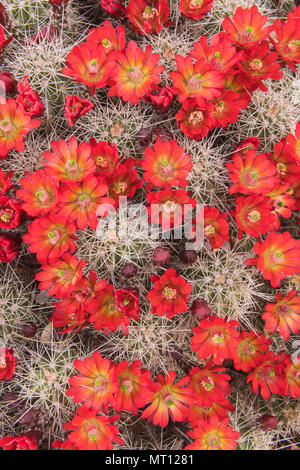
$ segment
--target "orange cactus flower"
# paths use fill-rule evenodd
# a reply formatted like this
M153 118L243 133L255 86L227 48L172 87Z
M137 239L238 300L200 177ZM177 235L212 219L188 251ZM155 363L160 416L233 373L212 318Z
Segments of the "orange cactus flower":
M293 362L290 360L288 361L285 372L286 376L287 386L287 394L288 394L293 398L300 398L300 355L298 356L297 356Z
M51 145L54 153L48 152L44 152L44 156L45 164L44 171L47 176L53 177L57 180L63 182L69 181L78 182L83 180L87 176L95 171L95 164L91 154L91 146L87 143L84 142L79 144L75 137L71 137L67 142L63 140L57 141L52 141Z
M10 150L14 148L18 151L23 151L25 147L24 142L25 135L29 133L31 130L39 127L41 123L39 119L32 119L14 99L10 98L7 101L0 103L0 160L6 157Z
M241 197L237 198L236 203L235 215L237 224L239 229L239 238L241 238L243 231L254 237L258 238L262 234L267 233L270 231L279 230L280 224L278 217L274 211L272 201L269 197L263 196L250 196L246 197Z
M282 335L285 340L288 340L290 336L290 332L297 334L300 329L300 296L297 296L297 291L293 288L284 298L282 293L280 292L276 294L276 303L270 303L265 306L265 312L262 316L262 318L265 322L265 328L273 334L277 329L280 335Z
M221 420L228 417L228 411L231 412L235 410L235 408L226 398L220 402L215 402L209 407L200 407L196 404L192 405L189 409L188 416L188 420L192 427L197 427L199 421L209 421L213 416L217 416Z
M183 148L174 140L163 142L158 138L153 147L154 148L148 147L144 151L145 159L140 161L141 165L145 172L143 178L154 186L162 186L168 188L171 186L187 186L188 182L186 179L193 165L189 157L185 152Z
M277 42L271 38L270 39L272 43L275 47L278 54L292 70L296 72L296 67L297 63L300 63L300 20L299 5L293 12L289 12L287 22L276 20L274 23L274 28L276 35Z
M246 264L251 265L256 265L258 270L263 272L264 278L270 281L272 287L276 288L280 286L280 281L289 275L300 274L300 267L299 263L300 255L300 240L293 239L289 232L278 233L272 232L268 234L266 241L256 243L253 248L254 252L257 254L257 258L250 258L245 261Z
M96 167L96 175L108 177L112 175L117 166L119 158L118 153L118 149L116 145L110 142L102 141L97 142L94 138L91 138L89 142L91 146L91 155L95 163Z
M271 340L262 335L257 334L254 330L248 331L242 331L238 340L238 345L233 359L234 361L234 368L237 370L242 370L246 372L258 366L264 359L264 354L268 351Z
M211 8L213 3L213 0L180 0L179 7L181 13L187 17L192 19L197 20L201 19Z
M120 24L117 29L113 27L112 23L108 20L105 20L102 26L97 27L90 30L86 42L87 45L91 44L92 47L99 46L99 45L104 48L107 56L109 53L112 58L115 51L123 51L126 46L125 28Z
M195 439L193 443L186 446L185 450L235 450L237 444L237 440L240 436L240 432L233 430L232 426L228 426L229 422L228 417L220 421L215 415L209 422L201 421L198 424L192 431L187 431L187 434L194 439Z
M69 383L71 387L67 391L67 395L72 397L76 404L83 402L85 406L98 412L102 409L106 414L108 410L108 405L113 403L114 395L118 389L115 373L115 365L108 359L104 359L98 351L93 353L92 357L88 357L84 360L74 360L74 366L80 373L70 378Z
M220 318L212 315L205 319L200 321L198 326L192 329L193 334L191 347L192 351L197 352L198 357L201 359L212 357L215 364L221 365L225 359L233 359L238 345L239 332L235 328L239 326L239 322L232 320L227 322L224 318Z
M178 99L180 102L184 102L187 98L194 98L199 104L203 103L203 99L211 100L216 97L220 96L224 85L224 77L222 73L214 69L210 64L206 63L205 59L199 59L194 63L191 57L184 57L180 55L176 55L175 59L177 67L177 70L170 73L170 77L173 82L174 93L179 94Z
M164 65L157 65L161 56L157 53L152 54L152 48L149 44L144 51L138 47L136 41L130 41L124 52L116 52L115 57L116 62L114 68L112 76L114 84L108 91L108 96L121 96L124 101L128 101L133 105L137 104L142 97L150 91L153 85L157 85L160 81L160 74L164 69Z
M133 25L135 30L139 32L143 35L158 33L161 31L163 26L168 26L172 22L168 22L169 14L170 12L167 0L156 0L152 1L146 0L130 0L126 9L125 14L130 21Z
M64 424L63 427L66 430L71 431L68 440L80 450L113 450L113 441L120 445L124 445L124 441L118 436L119 432L118 427L110 423L112 423L119 419L119 415L114 415L109 417L97 414L97 411L90 409L83 405L78 410L76 414L70 422Z
M257 6L253 5L250 9L244 9L240 7L237 8L232 18L226 17L222 24L223 29L226 31L232 41L244 47L250 47L261 41L267 39L274 28L273 25L269 26L265 26L268 20L267 16L260 13Z
M249 374L247 379L247 383L252 382L252 389L255 394L257 394L260 387L261 394L263 398L267 399L271 397L271 393L279 395L284 395L286 388L286 379L284 374L284 370L285 366L279 355L275 355L271 352L269 352L264 355L264 361L259 365Z
M142 418L146 418L148 422L153 422L154 426L159 424L162 427L167 427L170 417L174 421L185 421L186 419L188 409L187 405L193 403L192 393L189 387L184 387L190 382L190 378L186 376L181 379L175 384L174 383L176 375L176 371L169 371L165 378L161 375L157 376L158 383L154 383L152 386L152 392L149 400L151 404L143 411Z
M204 367L195 367L190 371L191 381L191 388L198 406L203 407L211 407L214 402L222 402L230 392L230 386L227 382L232 379L228 374L222 373L227 369L213 365L213 360L209 360Z
M34 173L26 173L25 177L20 179L20 184L21 188L16 192L18 198L24 201L22 204L22 209L26 211L28 215L34 217L40 215L44 215L52 210L56 205L58 197L58 181L44 174L42 170L38 170Z
M123 361L116 366L115 375L119 386L117 391L115 394L113 408L118 412L125 410L130 412L134 415L138 415L138 409L144 407L149 402L152 395L150 387L153 383L150 376L150 372L142 368L141 367L141 361L136 360L129 366L127 361Z
M295 159L298 163L299 165L300 159L300 120L297 122L295 136L292 134L288 134L287 137L288 142L290 143L293 149Z

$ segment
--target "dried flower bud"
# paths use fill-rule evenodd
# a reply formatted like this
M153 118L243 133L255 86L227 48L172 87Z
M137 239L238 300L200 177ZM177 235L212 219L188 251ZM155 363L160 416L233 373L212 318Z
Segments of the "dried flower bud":
M157 247L152 254L152 259L155 265L160 266L164 266L169 262L170 258L170 251L166 248L161 247Z
M152 129L150 128L141 128L135 137L142 146L146 146L149 145L152 139Z
M167 130L163 129L160 127L155 127L153 131L153 136L156 138L154 139L158 138L163 142L165 142L173 139L173 137L171 133Z
M128 279L135 276L137 272L137 266L132 263L126 263L123 267L121 271L122 275L126 278Z
M258 423L261 429L265 431L272 430L277 426L278 422L278 418L275 416L268 414L264 414L258 419Z
M29 338L34 337L37 331L37 327L34 323L30 322L25 324L24 324L22 328L22 333L24 337Z
M203 299L199 298L194 300L191 306L191 311L193 316L199 321L200 321L208 317L211 313L211 308L209 304Z
M40 410L36 408L32 408L24 413L21 418L21 420L22 424L30 426L34 426L38 423L40 415Z
M189 265L194 264L198 257L196 250L188 250L184 249L180 252L180 256L179 254L181 260L185 265Z

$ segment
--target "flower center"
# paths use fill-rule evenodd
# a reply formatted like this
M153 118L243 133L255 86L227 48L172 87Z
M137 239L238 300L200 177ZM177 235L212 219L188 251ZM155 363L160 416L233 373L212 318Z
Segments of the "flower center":
M224 342L224 338L223 334L214 334L212 337L212 342L215 344L219 344Z
M204 117L203 112L199 110L197 111L195 111L190 114L188 121L194 125L195 125L203 121Z
M14 211L10 209L6 209L2 211L0 211L0 217L1 221L7 224L8 223L10 223L13 218L14 212Z
M90 197L86 194L81 194L77 199L77 203L80 207L84 207L84 208L90 205Z
M165 287L163 291L163 296L169 300L175 298L177 294L177 290L171 287Z
M175 211L177 204L176 202L169 200L163 204L163 211L167 213L170 213Z
M247 219L251 222L258 222L256 221L260 220L260 213L258 211L254 210L250 212L249 213L247 217Z
M172 177L174 173L172 165L171 165L167 159L164 159L162 162L160 169L163 176L166 177Z
M97 59L92 59L89 64L88 66L88 70L89 74L94 75L98 73L98 64Z
M207 378L204 378L201 382L202 387L206 390L209 391L213 389L214 387L214 383L210 377L205 377Z
M12 129L12 125L10 121L6 120L4 120L0 122L0 129L5 133L10 133Z
M216 51L214 55L214 56L216 59L220 58L220 52L218 51Z
M122 390L125 391L129 393L131 393L133 389L133 385L131 381L128 379L127 379L122 382Z
M40 202L44 203L48 201L49 199L49 195L47 191L44 190L40 190L36 192L35 195L36 198L39 199Z
M295 41L290 41L287 46L290 51L292 52L296 52L300 44L300 40L293 40Z
M94 384L96 389L99 391L102 391L106 389L107 387L107 382L105 378L106 377L100 376L98 377L97 377Z
M77 171L77 165L76 161L72 159L73 160L68 160L65 165L66 169L70 171L70 172L74 172Z
M193 92L197 92L200 90L202 83L201 78L201 74L199 73L189 79L187 83L189 91L192 93Z
M216 104L215 108L215 112L220 113L223 111L225 105L224 101L220 101Z
M274 371L270 371L269 374L270 377L274 377L275 376L275 372Z
M116 182L114 185L114 192L117 194L124 193L127 188L127 186L128 186L126 182Z
M139 85L143 82L144 78L144 74L143 73L138 66L134 66L136 67L129 67L128 71L128 75L131 81L135 85Z
M105 48L106 52L110 52L113 48L112 43L106 38L105 37L102 41L102 46Z
M261 69L263 65L261 60L257 58L253 59L249 64L249 68L254 71L257 71Z
M58 230L56 230L48 232L48 238L50 243L54 245L57 243L60 238L60 234Z
M144 11L142 17L147 20L152 19L158 16L158 10L156 8L152 8L149 6L147 6Z
M204 233L207 237L211 236L215 234L215 228L211 225L209 225L204 228Z
M192 9L196 9L201 7L203 2L203 0L191 0L190 3L190 8Z
M281 162L279 164L278 162L276 166L277 166L278 173L281 175L285 175L286 173L287 168L285 164Z
M210 440L210 448L213 449L219 448L219 443L218 439L214 437L214 438Z
M0 358L0 369L5 369L7 364L6 365L6 360L4 354L3 357L1 353Z
M282 262L283 260L283 256L282 252L278 251L274 253L273 256L273 260L275 263Z
M97 165L101 167L102 168L107 168L108 164L104 157L100 155L96 157Z
M88 438L93 441L97 440L97 439L99 435L98 429L95 427L91 429L90 429L88 433Z

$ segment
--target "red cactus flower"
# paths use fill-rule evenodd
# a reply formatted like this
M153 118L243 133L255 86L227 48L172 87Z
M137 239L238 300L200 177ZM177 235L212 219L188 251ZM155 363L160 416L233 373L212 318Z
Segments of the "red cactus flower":
M72 443L80 450L113 450L113 441L123 446L124 442L118 435L119 431L117 427L111 424L112 423L119 419L119 415L114 415L109 417L100 415L97 415L97 411L90 409L83 405L78 410L71 422L66 423L63 425L64 429L71 431L68 440Z
M265 322L265 328L273 334L277 329L280 335L284 337L285 340L288 340L290 336L290 332L297 334L300 329L300 296L297 296L297 291L293 288L284 298L282 293L280 292L276 294L276 303L274 304L270 303L265 306L265 312L262 316L262 318Z
M244 231L250 235L257 238L262 234L267 233L272 230L279 230L280 226L279 220L276 214L273 210L272 202L270 198L265 196L250 196L246 197L241 197L237 198L236 203L235 217L239 230L240 239L243 232Z
M296 204L295 200L289 192L290 188L290 184L288 183L283 185L279 184L269 193L267 195L272 201L274 211L280 215L284 218L289 218L292 214L292 210L296 209Z
M193 334L191 347L192 351L197 352L197 354L200 359L204 359L213 356L213 360L215 364L221 365L225 359L234 359L235 354L238 343L239 333L235 328L239 326L239 322L232 320L227 322L224 318L220 318L212 315L209 317L199 322L198 326L192 329Z
M202 105L197 104L196 99L189 99L183 102L182 107L177 113L175 117L177 121L177 124L185 135L196 140L199 140L207 135L210 130L215 126L215 120L212 114L214 108L212 104L204 101Z
M295 136L292 134L288 134L287 137L287 141L289 142L293 149L294 154L294 158L296 159L299 164L300 160L300 120L297 122Z
M183 189L166 189L156 192L149 192L146 197L149 204L151 204L147 208L151 224L159 224L163 230L168 230L171 228L176 227L182 224L186 215L192 208L196 206L196 201L194 198L190 198L188 192Z
M108 410L108 405L113 403L113 397L118 389L115 373L115 365L108 359L104 359L98 351L93 353L92 357L88 357L84 360L74 360L74 366L80 373L73 376L68 380L71 387L67 390L67 395L72 397L76 404L83 402L85 406L98 412L102 409L106 414Z
M24 83L20 82L18 83L17 87L19 94L16 99L16 101L20 107L22 107L23 111L31 117L35 117L39 116L43 113L45 108L38 95L30 86L28 81L28 77L24 75L23 80Z
M0 196L0 227L6 229L11 229L16 227L20 225L21 219L21 203L16 199L10 198L7 196Z
M1 25L0 28L0 53L3 53L4 50L7 45L13 40L13 36L11 36L6 39L5 38L5 31L3 27ZM3 19L3 14L2 16ZM1 12L3 13L3 11Z
M231 90L226 90L222 95L214 100L213 103L214 106L212 112L212 116L215 122L215 126L220 126L227 127L229 123L233 123L237 121L240 111L246 107L243 98L241 98L239 94Z
M15 100L11 98L4 102L0 103L0 159L5 158L10 150L14 148L19 151L23 151L25 147L24 142L24 138L31 130L40 126L41 122L37 119L31 120L31 118Z
M63 218L57 215L50 213L49 215L35 219L28 227L28 232L23 237L24 242L29 244L29 251L36 254L38 261L42 264L50 263L60 257L69 250L73 253L76 247L73 234L76 232L76 228L74 224L68 222Z
M218 209L213 207L205 206L204 209L204 235L208 240L210 244L212 249L217 249L221 247L224 242L229 242L229 225L227 221L228 213L221 213ZM200 218L203 216L200 214Z
M241 192L243 194L266 194L271 191L276 184L281 181L276 176L277 171L275 164L269 160L265 154L256 154L255 149L249 149L244 157L239 154L235 154L233 158L233 162L229 162L225 165L229 171L229 177L234 184L229 188L229 193Z
M174 95L173 88L168 85L161 87L157 85L158 86L153 86L151 91L147 93L143 99L146 102L152 103L155 108L160 111L165 112L169 109L172 103Z
M167 188L171 186L187 186L188 182L186 178L193 166L188 155L187 155L182 147L181 148L175 140L162 142L159 138L155 143L153 148L149 147L146 148L144 153L145 159L140 162L142 167L145 171L144 175L144 179L149 182L154 186L162 186Z
M116 366L115 375L119 386L117 391L115 394L113 408L118 412L125 410L130 412L134 415L138 415L138 409L144 407L151 399L152 393L149 386L153 384L150 376L150 372L142 368L141 367L141 361L136 360L129 366L127 361L123 361Z
M299 398L300 396L300 356L298 356L293 362L289 360L285 371L287 383L287 394L288 394L293 398Z
M290 134L288 134L287 139L284 138L277 142L274 147L273 152L269 154L270 160L274 161L276 165L277 169L277 174L280 179L283 183L291 183L299 181L300 177L300 159L298 162L295 156L295 146L288 141L293 141L291 137L294 137Z
M201 19L211 8L213 3L213 0L180 0L179 7L181 13L185 16L192 19L197 20Z
M139 300L137 292L133 289L117 289L115 292L115 296L118 308L124 313L128 316L133 318L138 321L139 317Z
M107 55L110 54L112 58L115 51L123 51L126 47L125 27L120 24L116 30L113 26L109 20L105 20L102 26L95 28L90 30L86 42L88 46L91 42L92 47L96 44L102 46L105 50Z
M100 4L103 9L108 13L113 16L117 18L123 16L125 9L122 0L100 0Z
M7 380L11 379L14 374L17 362L16 357L15 357L12 349L1 347L0 350L0 380Z
M115 295L114 287L112 284L108 284L107 281L103 280L100 286L97 286L96 296L92 301L88 308L91 313L89 321L94 324L95 329L99 330L104 329L104 331L115 331L119 326L125 335L128 335L128 326L130 322L130 317L120 308Z
M158 383L154 383L151 388L152 392L148 402L152 403L142 412L142 417L153 423L155 425L159 425L162 427L166 427L169 422L169 416L174 421L185 421L188 409L187 405L193 403L192 393L189 387L184 387L190 382L190 378L186 376L181 379L175 384L174 383L176 375L176 371L169 371L165 377L158 375L157 378Z
M269 26L265 26L268 20L267 16L260 13L256 5L254 5L249 9L244 9L240 7L237 8L232 18L226 17L222 24L223 29L226 31L232 41L244 47L250 47L259 42L267 39L274 28L273 25Z
M113 173L106 179L108 186L108 194L110 198L112 198L117 207L119 204L119 199L121 196L131 198L135 194L136 190L142 187L144 183L143 180L138 178L137 171L135 167L135 160L132 158L128 158L118 165Z
M17 87L17 83L18 83L11 73L7 71L1 71L0 74L0 80L1 86L3 86L5 87L5 91L7 95L16 93Z
M244 54L241 50L238 52L236 48L228 38L225 33L221 32L213 36L210 42L210 46L208 46L207 38L205 35L201 36L199 42L194 43L193 48L189 54L196 60L203 59L215 69L220 71L226 73L236 65L243 58Z
M189 408L188 419L192 427L197 427L199 421L204 421L208 422L213 416L217 416L221 420L228 417L228 411L231 412L235 410L235 408L226 398L220 402L215 402L209 407L199 407L196 403Z
M286 22L277 20L274 23L274 28L276 35L277 42L271 38L269 39L275 47L278 54L291 69L296 72L296 67L297 63L300 63L300 19L296 15L296 9L293 14L291 11L288 16L288 20Z
M232 91L239 94L240 101L240 105L242 109L247 108L251 100L251 93L257 88L253 82L247 75L242 72L239 72L235 70L231 70L225 74L224 83L224 88Z
M72 331L75 333L77 333L87 324L90 314L82 308L78 308L72 311L67 311L64 306L69 306L69 303L67 299L63 299L63 300L55 304L55 308L53 314L50 318L50 320L53 324L53 326L59 328L64 328L57 333L62 334L67 333Z
M281 66L279 62L277 62L277 54L274 52L270 52L269 44L266 40L261 43L256 45L250 49L246 51L244 59L240 63L239 65L242 71L252 79L262 91L266 91L269 89L263 84L262 79L267 79L278 80L282 78L283 72L279 70Z
M270 281L272 287L279 287L280 281L289 275L300 274L300 267L299 263L300 251L300 240L293 239L289 232L279 233L270 232L265 241L256 243L253 248L254 252L257 254L257 258L250 258L245 261L246 264L251 265L256 265L258 270L263 272L264 278Z
M213 361L211 360L203 367L195 367L190 371L191 381L191 388L198 406L203 407L211 407L214 402L222 402L230 392L230 386L227 382L232 379L228 374L222 373L227 369L213 365Z
M7 263L13 260L18 256L19 250L19 245L13 236L4 234L2 235L1 233L0 238L0 260L1 262L5 262Z
M252 382L252 389L255 394L257 394L260 388L261 396L266 399L271 397L271 393L279 395L284 395L286 388L286 379L284 373L284 364L280 359L280 355L275 355L271 352L269 352L264 355L264 359L262 363L258 366L249 374L247 379L247 383Z
M29 433L27 434L22 434L19 436L13 437L15 436L7 436L0 439L0 446L4 449L2 450L25 451L32 451L37 450L37 445L36 438L35 440Z
M48 295L55 295L57 298L67 296L72 291L83 276L82 269L86 264L85 260L78 261L76 257L72 256L68 253L63 255L61 259L54 260L50 265L48 264L42 265L41 270L35 277L40 282L39 287L42 290L48 290Z
M170 73L170 77L173 82L174 93L179 94L178 99L180 102L184 102L188 98L195 98L200 105L203 103L203 99L211 100L216 97L220 96L224 85L224 78L223 74L215 69L203 59L199 59L194 63L191 57L184 57L180 55L176 55L175 59L177 67L177 70Z
M88 86L92 95L95 93L95 89L105 87L111 77L112 70L114 66L114 62L107 56L105 47L98 44L96 40L95 41L94 46L90 40L88 45L86 42L79 45L75 45L71 52L67 56L66 66L61 72Z
M98 222L97 214L99 213L99 207L103 205L104 211L102 215L107 214L107 210L105 209L114 205L114 201L112 198L104 197L107 193L108 187L100 177L88 176L80 183L72 182L65 183L65 184L61 190L57 207L58 209L58 215L67 221L75 222L79 229L84 229L89 225L92 229L96 230Z
M55 179L45 175L42 170L37 170L34 174L26 173L26 176L20 179L20 184L21 188L17 190L16 194L18 198L24 201L22 204L22 209L26 211L27 214L33 217L40 215L44 215L50 211L56 206L58 195L58 183Z
M79 117L89 112L94 106L90 100L86 99L82 99L76 95L69 96L71 95L66 95L65 102L64 113L65 111L65 116L70 127L74 127L73 126Z
M117 166L119 158L118 153L118 149L116 145L112 143L104 141L97 142L94 138L91 138L89 142L91 146L91 155L95 163L96 167L96 174L107 177L111 176L114 172Z
M187 431L187 434L194 439L195 439L193 443L189 444L184 448L187 450L235 450L237 444L237 440L240 436L239 432L234 430L229 424L229 419L225 418L220 422L217 416L211 418L209 422L199 421L198 426L191 431Z
M237 153L243 156L243 157L247 154L248 150L253 149L257 150L260 144L260 140L256 137L250 137L245 139L239 144L239 145L235 147L235 154Z
M63 140L58 141L52 141L51 145L54 153L48 152L44 152L44 156L45 164L44 171L47 176L53 177L57 180L62 182L69 181L78 182L83 180L87 176L95 171L95 164L91 156L91 146L85 142L78 144L76 137L71 137L67 142Z
M163 26L169 26L170 22L168 22L169 14L170 12L167 0L130 0L126 9L125 14L130 21L133 25L135 30L139 32L143 35L158 33L161 31Z
M160 55L158 53L152 54L152 48L149 44L144 51L138 47L136 41L130 41L125 52L116 52L114 57L116 61L113 71L112 78L114 81L114 85L109 89L108 94L110 96L121 96L124 101L128 101L133 105L137 104L140 99L151 90L152 86L158 84L160 80L160 73L164 71L164 66L160 65L157 65L160 59Z
M262 335L257 334L254 330L249 331L251 332L242 331L238 340L238 345L233 359L234 361L234 368L237 370L242 370L246 372L256 367L263 362L264 358L264 354L268 351L271 340Z
M189 295L192 291L192 286L176 273L175 269L171 268L166 270L164 274L161 277L152 275L151 280L154 284L153 288L148 292L147 298L151 304L152 308L151 311L161 316L165 315L169 318L171 318L177 314L187 311L187 303Z

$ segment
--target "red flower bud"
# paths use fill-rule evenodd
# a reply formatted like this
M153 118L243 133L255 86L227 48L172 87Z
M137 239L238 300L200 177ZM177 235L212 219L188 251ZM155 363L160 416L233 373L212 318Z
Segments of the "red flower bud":
M147 93L144 99L144 101L152 103L156 109L157 109L164 112L168 110L171 106L174 94L173 90L168 84L164 87L157 86L151 90L154 90L148 93Z
M164 266L169 262L170 258L170 251L166 248L161 247L157 247L152 254L152 259L155 265L160 266Z
M188 265L192 264L197 260L198 256L196 251L194 250L189 250L183 249L180 253L179 255L181 260L183 264Z
M30 44L30 42L34 42L38 45L42 40L46 39L50 42L55 42L57 38L58 32L59 31L57 26L52 24L50 25L46 25L37 30L33 36L26 41L27 44Z
M108 13L113 16L117 17L121 17L125 12L125 8L122 2L122 0L101 0L100 3L101 7Z
M0 3L0 25L4 27L8 27L7 26L9 22L9 18L5 8L2 3L1 1Z
M278 422L278 418L275 416L267 414L265 414L258 418L258 424L259 424L261 429L265 431L272 430L277 426Z
M0 380L9 380L13 375L14 374L17 361L14 355L13 356L13 351L12 349L4 348L0 348Z
M158 126L159 127L155 127L153 131L153 135L155 139L159 138L162 142L165 142L173 139L174 138L172 134L169 131Z
M94 106L90 100L86 99L82 99L76 95L71 96L67 94L65 101L65 107L64 109L66 118L71 128L79 117L85 114L91 110Z
M17 89L17 82L10 72L6 71L2 71L1 73L0 71L0 82L4 83L5 89L5 91L7 95L15 93Z
M135 276L137 272L137 266L132 263L128 263L124 265L121 271L122 275L126 278L128 279Z
M152 129L150 128L141 128L137 134L136 133L136 138L142 146L146 146L149 145L152 139Z
M203 299L199 298L194 300L191 306L191 311L193 316L199 321L206 319L210 314L211 312L211 308L209 304Z
M22 328L22 335L27 338L29 338L34 337L37 331L37 327L34 323L30 322L25 324L24 324Z
M44 107L37 93L30 87L27 76L23 76L24 85L21 81L17 86L19 94L16 100L19 105L23 108L24 112L28 114L33 117L34 116L38 116L44 112Z
M19 245L14 238L10 235L0 235L0 261L3 262L9 262L16 258L19 252Z

